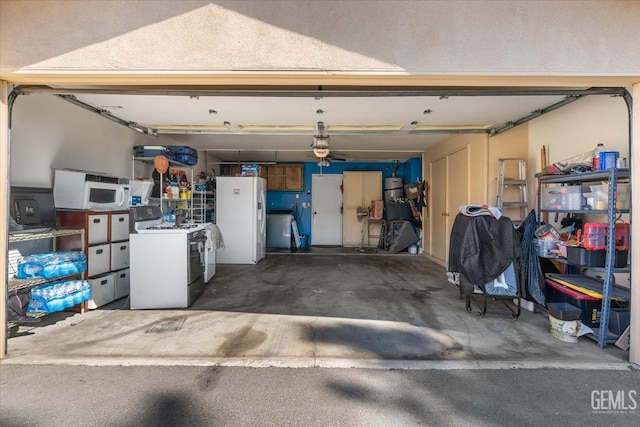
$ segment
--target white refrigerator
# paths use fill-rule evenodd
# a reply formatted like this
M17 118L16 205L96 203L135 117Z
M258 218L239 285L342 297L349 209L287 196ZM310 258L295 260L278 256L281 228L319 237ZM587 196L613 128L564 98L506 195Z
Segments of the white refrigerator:
M266 202L265 192L266 182L263 178L255 177L216 177L216 221L224 241L224 249L217 249L216 260L217 264L255 264L264 258L266 250L266 216L265 212Z

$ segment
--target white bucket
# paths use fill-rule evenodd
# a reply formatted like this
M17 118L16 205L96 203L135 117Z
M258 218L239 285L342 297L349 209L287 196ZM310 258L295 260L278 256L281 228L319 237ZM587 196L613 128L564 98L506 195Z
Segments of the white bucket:
M550 325L550 332L553 337L559 340L570 343L574 343L578 342L578 337L580 334L582 324L580 320L565 321L561 320L549 315Z
M417 254L418 248L417 250L417 245L413 245L409 246L408 250L410 254Z

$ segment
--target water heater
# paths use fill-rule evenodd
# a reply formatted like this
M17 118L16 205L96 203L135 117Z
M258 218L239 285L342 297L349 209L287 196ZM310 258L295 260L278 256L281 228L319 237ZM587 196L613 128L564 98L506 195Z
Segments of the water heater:
M384 201L387 203L391 202L393 198L401 198L403 195L403 182L402 178L396 177L390 177L384 179Z

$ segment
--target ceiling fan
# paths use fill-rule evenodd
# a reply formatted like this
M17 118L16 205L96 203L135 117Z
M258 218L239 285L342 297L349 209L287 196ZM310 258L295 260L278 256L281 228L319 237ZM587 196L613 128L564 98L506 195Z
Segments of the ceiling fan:
M313 154L319 159L318 165L321 167L325 167L329 166L331 160L338 161L345 161L347 160L331 154L330 145L330 136L325 133L325 127L324 122L318 120L316 127L316 133L313 138L311 146L313 150Z

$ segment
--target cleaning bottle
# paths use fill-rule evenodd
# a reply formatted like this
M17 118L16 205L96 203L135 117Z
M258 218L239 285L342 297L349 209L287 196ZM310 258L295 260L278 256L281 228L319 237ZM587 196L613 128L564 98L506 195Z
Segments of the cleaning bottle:
M598 143L596 148L593 150L592 155L592 171L596 171L600 170L600 161L599 156L600 152L605 151L606 151L606 149L603 144L604 143Z

